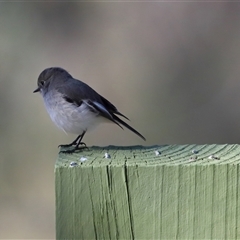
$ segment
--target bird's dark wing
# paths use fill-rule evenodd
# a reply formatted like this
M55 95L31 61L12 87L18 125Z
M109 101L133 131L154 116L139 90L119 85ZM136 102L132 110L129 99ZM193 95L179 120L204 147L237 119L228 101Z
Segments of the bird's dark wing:
M72 78L71 81L67 81L57 87L57 91L63 94L64 98L69 102L73 103L80 106L81 105L83 100L89 99L92 101L101 101L100 99L100 95L89 86L83 82L80 81Z
M103 102L102 101L102 97L88 85L78 80L73 79L76 81L72 81L70 82L68 81L64 83L64 85L57 87L57 91L63 94L63 98L68 102L76 105L77 107L84 103L88 106L90 111L97 113L101 116L113 122L122 128L113 118L111 112L112 111L117 111L116 107L115 107L109 102L108 106L105 106ZM108 108L109 105L111 108L111 110L108 110Z
M116 114L121 116L129 120L126 116L119 112L115 106L110 102L99 94L89 86L83 82L80 81L75 79L71 79L75 81L66 81L63 85L58 87L58 91L64 95L65 100L71 103L73 103L79 106L82 104L82 100L89 100L92 102L96 102L102 104L107 111L112 114Z

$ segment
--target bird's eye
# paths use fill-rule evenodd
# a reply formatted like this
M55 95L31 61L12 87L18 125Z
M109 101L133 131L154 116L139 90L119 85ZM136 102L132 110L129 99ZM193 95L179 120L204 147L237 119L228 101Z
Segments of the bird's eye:
M42 86L44 85L45 81L42 80L40 83Z

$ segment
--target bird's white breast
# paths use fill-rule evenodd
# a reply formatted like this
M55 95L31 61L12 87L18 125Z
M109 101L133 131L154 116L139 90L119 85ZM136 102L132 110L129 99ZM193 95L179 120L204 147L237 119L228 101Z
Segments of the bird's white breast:
M66 132L77 134L81 134L85 131L90 130L101 122L103 122L103 118L98 116L98 114L90 111L88 106L83 102L79 107L73 104L68 102L63 98L62 94L56 91L52 90L44 95L44 100L45 106L53 122L61 129Z

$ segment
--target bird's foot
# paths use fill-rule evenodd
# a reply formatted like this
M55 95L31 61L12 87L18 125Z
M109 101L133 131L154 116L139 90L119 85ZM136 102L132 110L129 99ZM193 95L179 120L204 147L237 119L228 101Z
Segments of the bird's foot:
M65 148L70 147L78 144L76 143L78 142L73 142L69 144L64 144L58 145L58 148L62 148L61 147ZM85 145L83 146L87 147L85 143L84 142L80 142L79 145Z
M88 148L85 143L82 142L80 143L74 147L75 148L65 150L61 150L60 153L66 153L71 154L78 150L80 151L84 149L88 149ZM65 144L67 145L58 145L61 147L65 147L63 148L74 146L70 144ZM79 145L84 145L80 147L79 146Z

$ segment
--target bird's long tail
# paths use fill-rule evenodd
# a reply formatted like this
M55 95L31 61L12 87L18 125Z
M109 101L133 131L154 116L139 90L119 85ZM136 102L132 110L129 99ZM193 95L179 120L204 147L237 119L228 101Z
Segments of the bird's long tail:
M118 117L116 115L112 114L113 119L118 123L124 126L130 130L141 138L145 141L146 141L145 137L142 135L136 130L129 125Z

